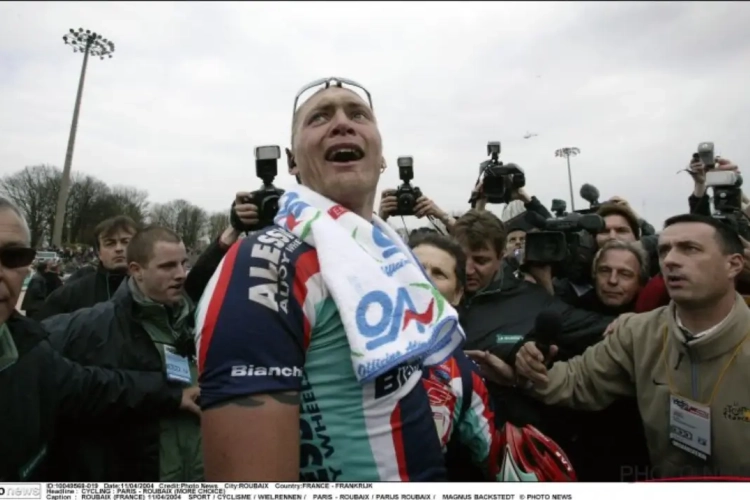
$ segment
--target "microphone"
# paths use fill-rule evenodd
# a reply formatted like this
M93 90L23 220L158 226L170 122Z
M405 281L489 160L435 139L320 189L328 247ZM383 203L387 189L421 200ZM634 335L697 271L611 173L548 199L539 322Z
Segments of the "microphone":
M587 201L593 206L599 205L599 199L600 195L599 191L596 187L591 184L586 183L581 186L579 194L583 199Z
M562 333L563 327L562 317L558 312L546 310L539 313L535 319L534 332L535 342L538 349L544 356L547 362L550 352L550 347L556 343Z

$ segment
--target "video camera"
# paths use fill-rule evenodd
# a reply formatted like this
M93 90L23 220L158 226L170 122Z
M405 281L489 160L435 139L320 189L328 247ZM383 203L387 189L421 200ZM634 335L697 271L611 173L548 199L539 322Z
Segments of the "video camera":
M595 235L605 229L605 222L601 216L594 214L582 214L575 212L563 217L547 219L536 213L527 211L525 215L528 222L542 231L527 232L526 237L524 255L524 266L531 267L535 265L551 265L554 277L570 279L574 283L583 284L589 282L589 268L596 251L596 244Z
M411 185L410 181L414 178L413 163L413 158L409 156L403 156L397 158L397 164L399 172L399 177L402 183L397 189L395 195L397 199L397 208L393 215L400 216L410 216L415 214L414 209L417 201L422 195L420 188Z
M482 180L482 189L488 203L498 204L503 203L510 203L513 192L525 187L525 175L523 170L517 165L513 163L505 164L499 160L501 148L501 143L497 141L492 141L487 143L487 154L491 158L481 163L479 169ZM473 194L469 201L474 207L478 198L478 194Z
M230 222L233 228L242 232L256 231L272 225L274 218L278 212L278 202L284 191L274 186L273 181L278 174L278 160L280 156L280 146L272 146L260 146L255 148L256 176L262 180L263 186L258 190L252 192L250 196L244 198L241 202L255 205L258 209L259 222L252 226L247 226L240 221L234 209L236 203L233 203L230 213Z

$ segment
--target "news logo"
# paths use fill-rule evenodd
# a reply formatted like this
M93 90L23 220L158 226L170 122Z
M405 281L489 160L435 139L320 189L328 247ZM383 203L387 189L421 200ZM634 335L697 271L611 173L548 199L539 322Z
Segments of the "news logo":
M8 483L10 484L0 484L0 499L7 500L41 500L42 494L42 488L40 484Z

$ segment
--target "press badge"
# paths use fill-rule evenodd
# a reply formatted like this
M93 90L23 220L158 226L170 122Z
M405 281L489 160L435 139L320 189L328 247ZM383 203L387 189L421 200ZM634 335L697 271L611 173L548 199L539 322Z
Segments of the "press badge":
M166 374L169 381L181 383L189 385L192 383L189 362L186 357L178 355L173 347L164 345L165 358Z
M711 455L711 411L709 407L698 404L675 395L670 395L670 422L669 435L671 443L676 447L706 461Z

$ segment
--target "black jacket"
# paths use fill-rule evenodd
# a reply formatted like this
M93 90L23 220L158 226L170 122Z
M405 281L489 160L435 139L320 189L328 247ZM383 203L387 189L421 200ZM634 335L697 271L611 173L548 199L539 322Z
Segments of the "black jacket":
M48 294L46 281L42 275L36 272L31 278L28 283L21 306L21 310L23 310L27 317L34 318L38 313L42 307Z
M71 313L84 308L90 307L110 299L121 284L126 274L109 272L100 265L95 273L91 273L69 282L49 295L46 300L44 305L35 317L40 321L59 314Z
M513 366L515 362L515 355L522 344L535 338L534 325L536 317L541 311L557 311L563 319L563 330L556 343L560 349L557 359L564 360L582 353L585 349L601 340L604 330L615 317L602 315L574 308L555 296L551 296L543 287L517 278L510 273L501 270L496 279L489 287L467 300L462 310L461 319L467 339L465 349L489 350ZM516 389L488 385L496 412L496 424L499 429L506 421L518 426L532 424L556 441L565 451L577 456L575 443L582 430L579 424L581 413L564 408L546 406ZM571 456L574 467L578 465Z
M201 297L205 288L224 257L229 249L224 249L217 238L201 254L193 266L185 282L185 292L192 301L197 304Z
M50 448L50 463L54 474L53 481L149 481L159 481L160 447L160 420L152 414L137 418L102 420L82 425L73 418L60 422L61 431ZM161 354L149 335L133 318L134 301L126 281L124 281L111 300L70 314L48 318L43 324L49 330L51 345L67 358L86 366L97 366L146 372L155 377L164 377ZM192 339L182 339L182 350L185 355L195 347Z
M571 357L582 352L589 346L598 341L606 328L614 318L593 313L570 306L557 297L551 295L542 287L516 277L504 267L498 274L494 282L484 290L467 299L461 308L461 322L466 334L466 349L490 350L496 355L507 362L513 363L515 354L522 344L524 337L532 333L536 317L543 310L557 311L563 318L563 331L558 343L561 357Z
M67 282L70 283L88 275L95 273L98 269L96 267L89 265L84 265L71 274L67 279Z
M64 358L51 347L46 331L36 322L15 312L7 322L18 353L17 361L0 372L0 430L0 481L48 481L46 447L53 435L56 421L63 416L76 421L81 425L92 424L101 419L120 418L137 418L141 415L178 411L181 399L181 390L169 386L162 374L83 367Z

